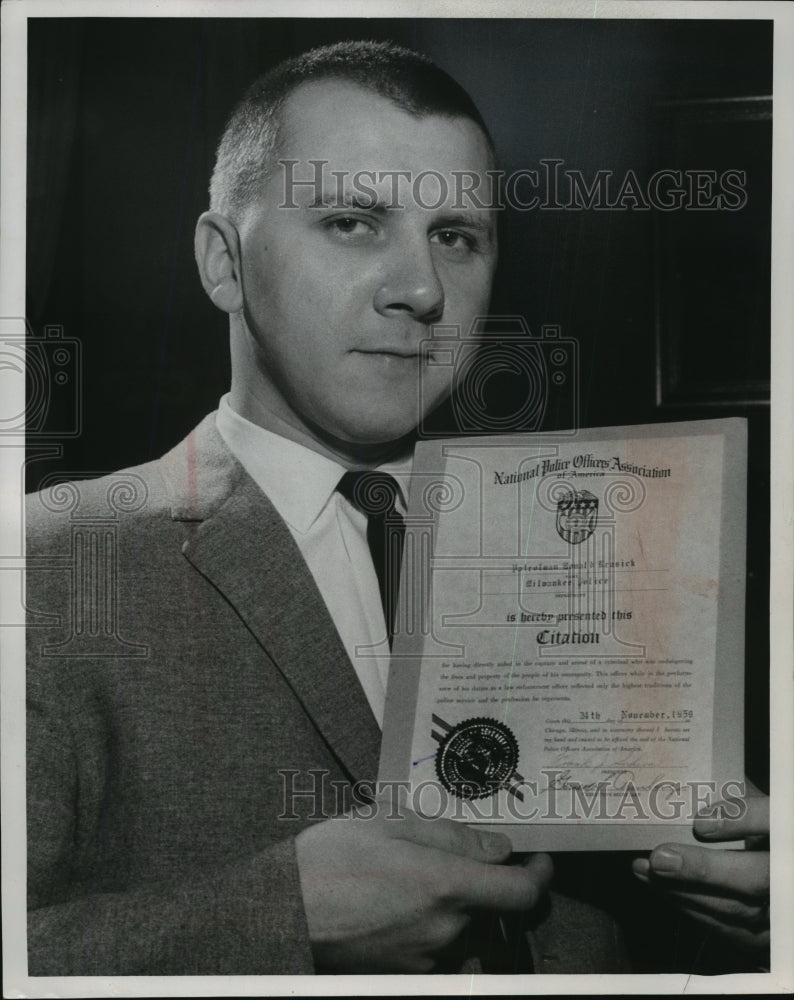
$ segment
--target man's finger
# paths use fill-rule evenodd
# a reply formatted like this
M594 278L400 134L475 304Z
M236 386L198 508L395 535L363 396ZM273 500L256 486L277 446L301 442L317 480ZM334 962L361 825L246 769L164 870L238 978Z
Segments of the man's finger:
M769 905L761 899L744 899L728 894L718 894L716 890L710 894L677 888L677 883L650 878L647 872L647 862L645 871L635 863L634 870L638 878L667 900L674 902L682 911L710 916L724 924L732 926L742 926L755 928L769 922Z
M427 819L406 809L404 819L388 822L389 831L391 835L411 842L482 862L497 864L506 861L511 854L512 846L508 837L502 833L479 830L463 823L445 819Z
M680 844L667 844L656 848L648 857L648 874L661 880L683 884L688 883L706 889L744 896L750 899L769 899L769 852L715 850ZM640 875L641 871L635 862L635 871Z
M696 818L694 822L694 833L700 839L710 841L739 840L747 837L769 834L769 798L765 796L751 796L742 801L746 808L742 816L735 818L720 818L719 814L721 807L732 811L736 811L736 803L716 803L710 809L710 815Z
M727 924L722 918L695 908L690 908L683 906L680 911L692 919L710 926L727 935L729 939L746 945L761 946L768 946L770 934L768 914L762 913L758 919L744 926L738 926Z
M554 873L552 860L549 854L541 853L535 853L533 854L525 855L520 862L521 866L531 874L537 884L543 892L547 891L550 887Z
M687 911L709 916L725 925L747 927L758 929L769 926L769 910L768 905L759 901L749 902L727 896L707 895L692 892L672 891L665 885L664 890L665 897L673 899L679 907Z
M460 904L469 907L485 908L502 912L523 912L533 909L540 901L546 892L551 881L552 867L551 858L545 854L535 854L522 865L476 865L477 871L460 872L456 897Z

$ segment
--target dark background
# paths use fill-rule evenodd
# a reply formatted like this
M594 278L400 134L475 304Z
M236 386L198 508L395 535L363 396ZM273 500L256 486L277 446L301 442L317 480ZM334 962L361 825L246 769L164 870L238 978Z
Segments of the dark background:
M194 220L205 207L215 147L232 105L250 80L276 61L317 44L348 38L392 39L427 53L469 89L491 129L504 169L537 168L540 158L558 158L590 179L598 169L611 169L619 180L630 167L642 181L658 168L747 170L748 205L739 212L539 211L506 213L499 274L492 311L523 314L533 332L554 323L579 344L578 422L592 426L736 415L749 418L750 444L747 648L747 773L764 788L768 781L769 268L771 128L767 104L733 100L772 96L772 28L769 22L712 21L349 19L29 19L29 77L27 307L31 333L40 338L51 324L79 343L81 381L69 373L81 405L73 414L75 393L57 394L28 451L27 489L52 480L99 474L160 456L187 433L229 387L228 320L204 297L192 259ZM632 942L639 961L655 972L695 961L693 940L672 921L666 954L647 955L648 942ZM603 896L592 871L572 879ZM37 455L37 442L59 445L59 456ZM627 906L645 905L628 887Z

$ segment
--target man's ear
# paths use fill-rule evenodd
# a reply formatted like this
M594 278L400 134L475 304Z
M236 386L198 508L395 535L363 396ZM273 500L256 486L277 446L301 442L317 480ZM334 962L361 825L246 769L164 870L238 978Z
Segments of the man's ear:
M196 226L194 246L196 260L203 286L213 303L220 309L231 314L243 308L243 293L240 262L240 241L236 227L223 215L217 212L207 211L200 216Z

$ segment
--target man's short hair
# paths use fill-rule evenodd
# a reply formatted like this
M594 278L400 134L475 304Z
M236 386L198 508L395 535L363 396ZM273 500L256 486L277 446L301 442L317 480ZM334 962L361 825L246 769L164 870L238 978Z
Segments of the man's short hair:
M355 83L393 102L403 110L418 117L433 115L469 118L481 129L492 151L493 143L487 128L471 97L457 82L425 56L390 42L345 41L314 49L279 63L251 85L231 115L218 146L215 166L210 185L210 207L236 221L247 205L256 197L269 173L273 169L283 123L281 112L285 101L293 90L305 82L334 79Z

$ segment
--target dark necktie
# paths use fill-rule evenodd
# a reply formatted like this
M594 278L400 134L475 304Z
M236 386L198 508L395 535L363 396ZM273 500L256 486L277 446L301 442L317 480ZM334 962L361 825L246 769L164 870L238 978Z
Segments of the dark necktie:
M399 585L405 526L404 519L395 507L399 489L393 477L385 473L365 470L345 472L336 489L355 507L367 516L367 539L378 580L390 648L392 643Z

